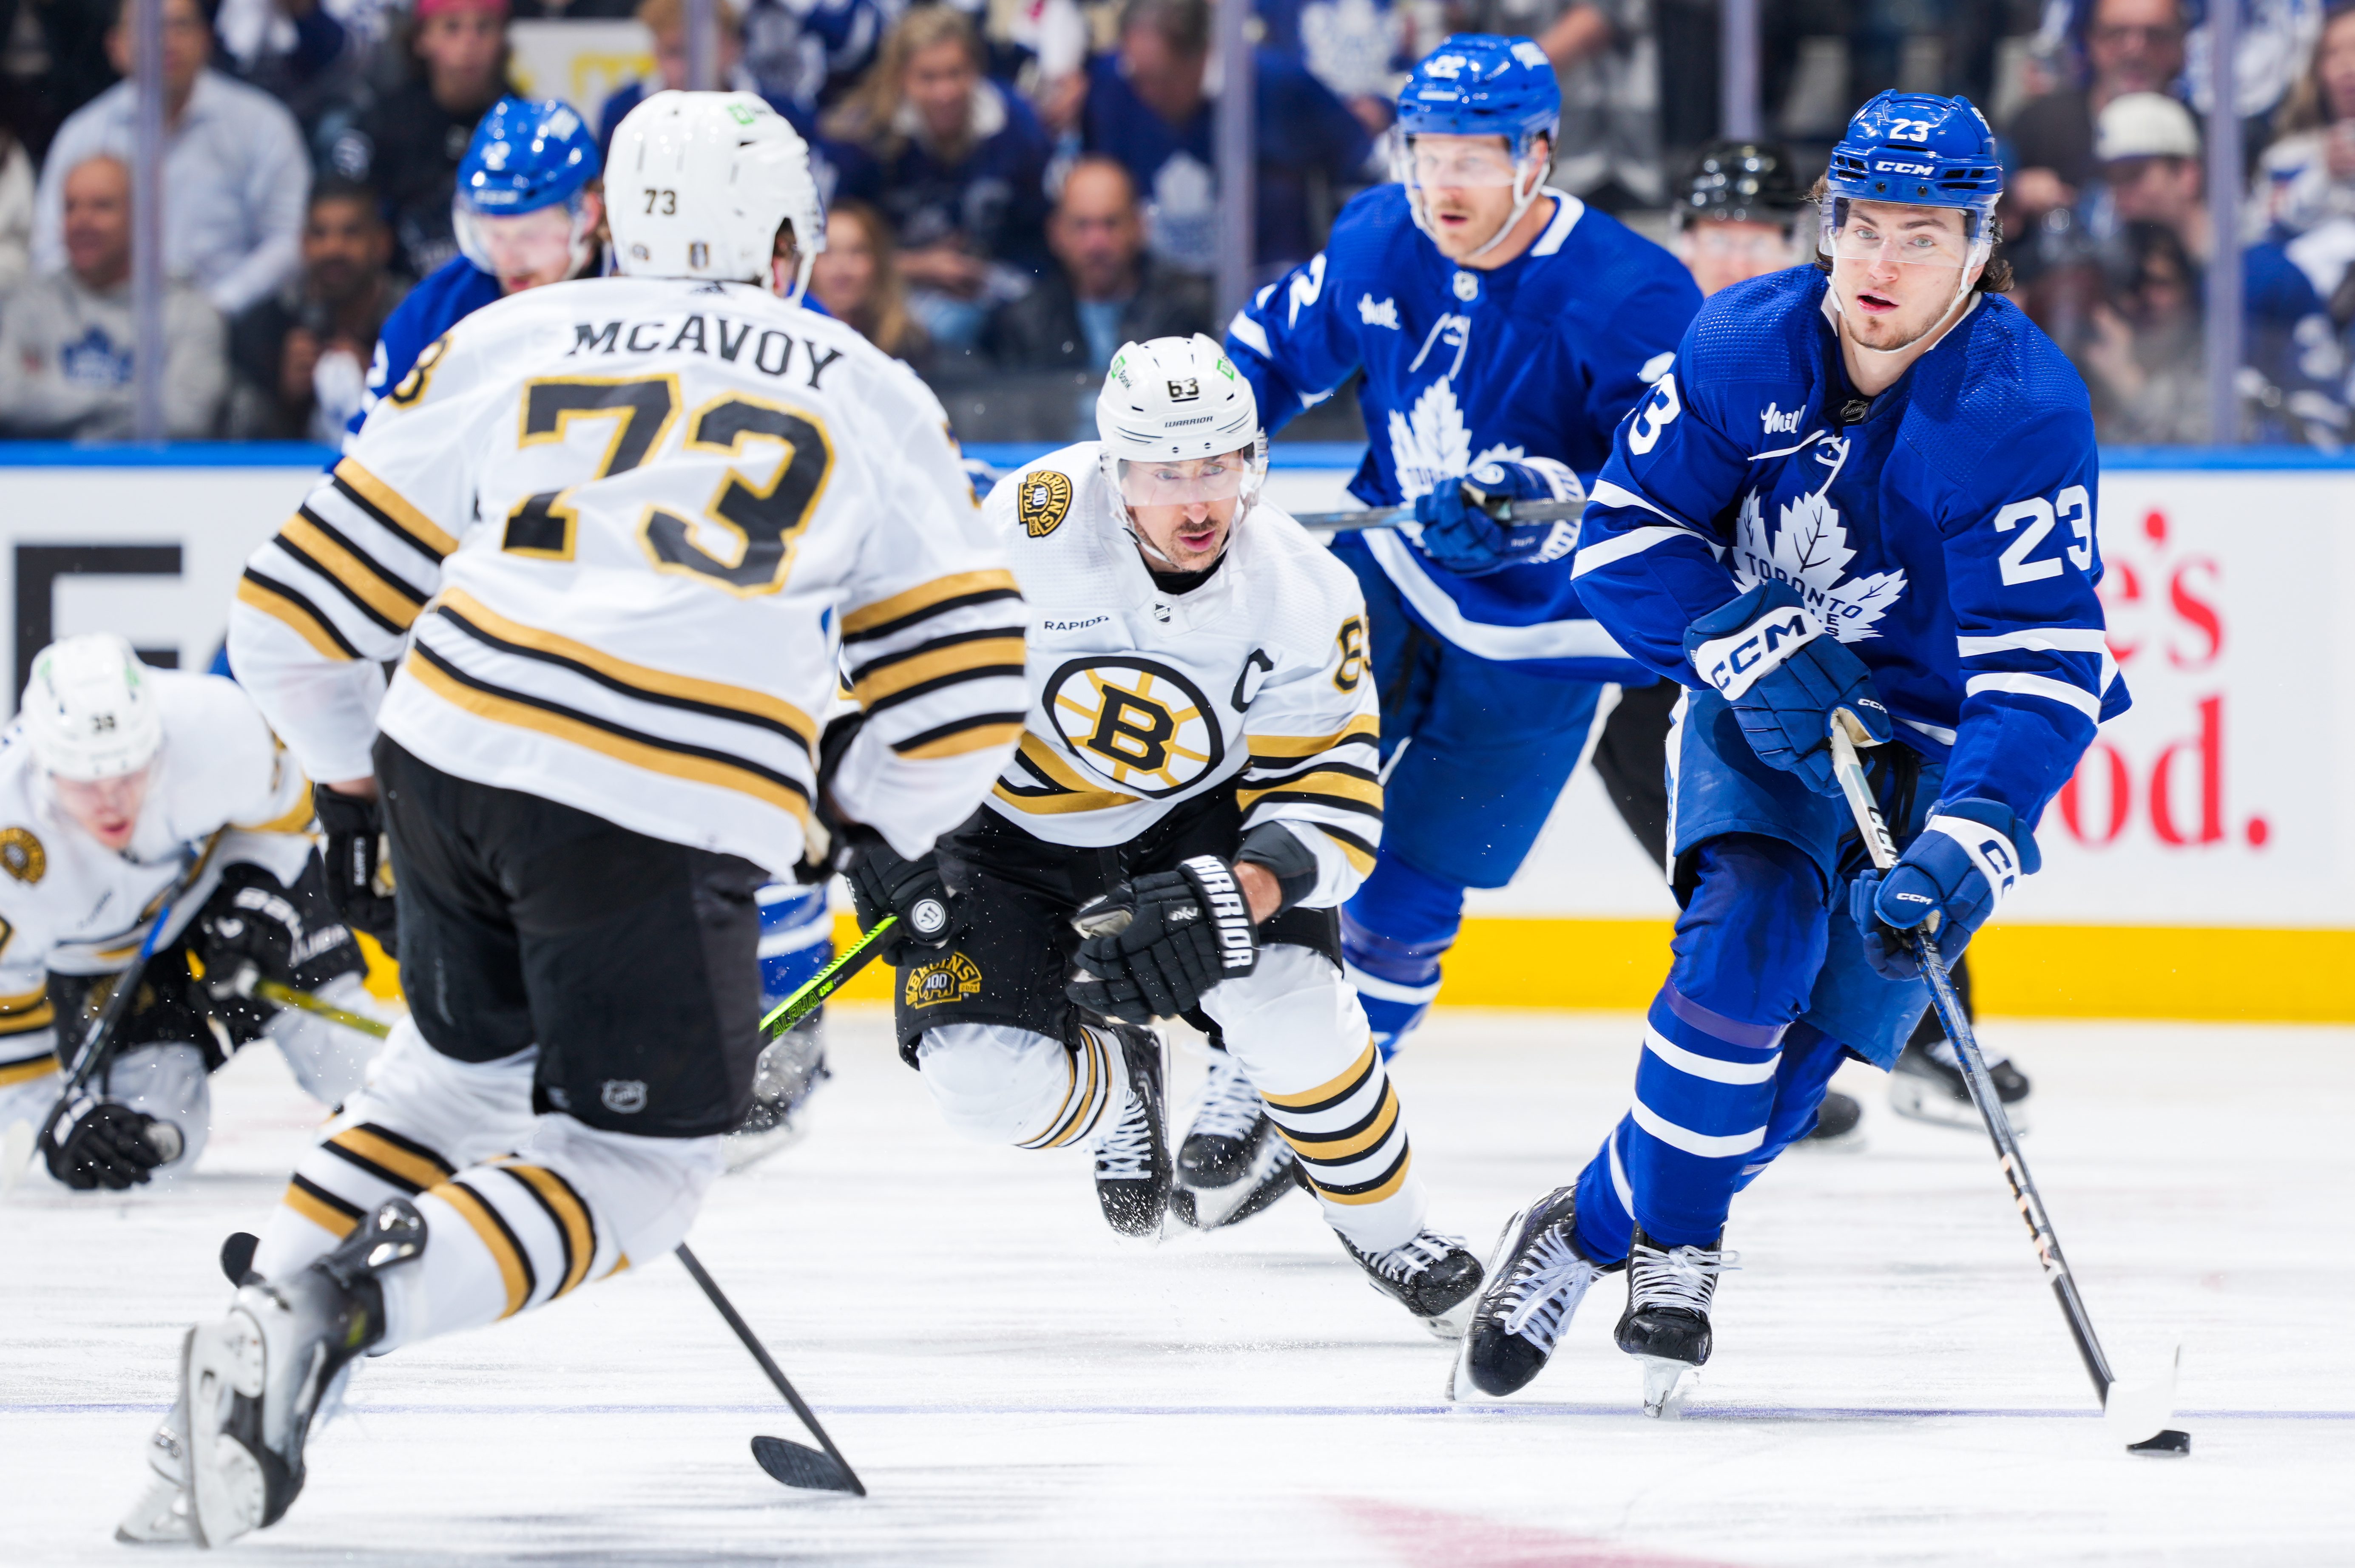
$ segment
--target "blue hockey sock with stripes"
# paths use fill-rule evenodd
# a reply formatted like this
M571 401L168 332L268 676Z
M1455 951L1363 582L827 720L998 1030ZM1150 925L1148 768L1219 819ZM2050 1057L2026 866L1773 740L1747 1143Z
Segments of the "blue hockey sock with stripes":
M1423 1021L1441 986L1441 959L1457 938L1465 889L1386 856L1342 909L1341 936L1347 975L1359 996L1379 1048L1386 1061Z

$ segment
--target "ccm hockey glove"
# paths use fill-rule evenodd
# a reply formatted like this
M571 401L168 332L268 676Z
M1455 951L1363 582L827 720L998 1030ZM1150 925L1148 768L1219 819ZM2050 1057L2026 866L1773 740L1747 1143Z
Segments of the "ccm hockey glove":
M1103 1014L1137 1024L1192 1011L1205 992L1224 979L1250 974L1256 966L1257 946L1248 905L1230 864L1214 855L1187 859L1175 871L1149 874L1083 906L1072 918L1082 938L1078 959L1085 973L1066 987L1071 1001Z
M1890 719L1863 662L1835 640L1789 586L1778 582L1759 585L1692 622L1683 641L1687 655L1698 673L1728 699L1747 742L1760 760L1795 775L1816 794L1839 794L1831 761L1829 739L1834 711L1844 708L1854 714L1869 734L1864 745L1885 745L1891 737Z
M101 1187L120 1191L150 1181L152 1171L177 1157L185 1146L179 1128L125 1105L84 1091L74 1101L59 1100L45 1120L37 1144L51 1174L72 1190L90 1191Z
M330 899L345 925L375 938L388 954L397 956L397 905L392 891L381 800L343 793L318 783L314 788L314 809L325 841L321 852Z
M1493 514L1508 503L1583 499L1575 476L1567 476L1567 494L1557 493L1556 476L1527 461L1494 461L1477 466L1460 480L1442 480L1436 488L1415 500L1414 512L1423 552L1443 567L1460 576L1479 576L1529 561L1556 559L1568 553L1576 535L1575 520L1502 524Z
M1850 886L1850 915L1860 931L1867 960L1886 979L1911 980L1920 972L1910 946L1898 934L1923 927L1934 935L1942 957L1951 966L2020 876L2040 868L2041 856L2032 835L2008 807L1987 799L1965 799L1934 804L1923 832L1887 874L1867 869Z
M949 898L933 852L911 860L897 853L878 832L853 824L843 831L849 846L842 873L850 889L861 931L868 930L888 916L898 916L898 923L876 950L879 957L897 968L918 952L936 950L953 939Z

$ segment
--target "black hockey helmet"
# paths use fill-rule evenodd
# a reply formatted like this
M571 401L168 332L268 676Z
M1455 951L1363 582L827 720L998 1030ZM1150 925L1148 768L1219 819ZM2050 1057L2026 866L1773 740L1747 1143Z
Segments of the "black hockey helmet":
M1789 228L1796 223L1806 205L1786 149L1777 143L1719 140L1701 148L1686 180L1678 208L1683 224L1701 220L1772 223Z

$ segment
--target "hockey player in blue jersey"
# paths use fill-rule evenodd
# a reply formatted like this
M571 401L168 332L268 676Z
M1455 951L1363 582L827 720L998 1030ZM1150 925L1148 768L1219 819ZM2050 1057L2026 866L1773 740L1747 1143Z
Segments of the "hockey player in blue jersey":
M1510 1393L1541 1370L1584 1292L1605 1272L1628 1276L1616 1343L1644 1363L1646 1407L1655 1414L1710 1350L1710 1314L1732 1198L1809 1127L1831 1072L1849 1055L1888 1068L1925 1005L1925 988L1895 934L1926 928L1950 963L2039 854L2033 828L2105 719L2126 707L2097 599L2096 451L2086 389L2060 351L2002 297L2009 270L1992 254L2001 177L1993 134L1966 100L1881 93L1857 114L1819 185L1821 261L1735 285L1707 303L1644 405L1622 426L1582 523L1574 571L1585 603L1625 648L1687 688L1668 746L1672 871L1680 906L1669 975L1648 1012L1633 1105L1575 1182L1542 1196L1506 1224L1457 1372L1458 1393ZM1870 744L1870 777L1904 853L1886 875L1871 871L1829 767L1834 715L1850 715Z
M1611 431L1659 373L1700 301L1691 279L1669 254L1566 193L1543 187L1561 105L1552 65L1530 39L1465 34L1449 38L1416 67L1399 96L1393 183L1359 196L1338 217L1324 251L1263 292L1231 323L1226 345L1273 429L1357 375L1371 443L1350 492L1369 505L1415 504L1416 525L1345 535L1334 548L1359 578L1369 604L1370 665L1381 696L1381 755L1396 829L1385 836L1377 867L1343 912L1344 953L1385 1055L1420 1022L1439 989L1441 960L1457 936L1465 888L1502 886L1518 868L1581 756L1607 683L1652 681L1585 612L1571 580L1572 524L1500 527L1483 507L1509 499L1575 499L1608 455ZM1220 1068L1179 1159L1196 1181L1205 1162L1244 1167L1252 1146L1272 1136L1240 1075Z

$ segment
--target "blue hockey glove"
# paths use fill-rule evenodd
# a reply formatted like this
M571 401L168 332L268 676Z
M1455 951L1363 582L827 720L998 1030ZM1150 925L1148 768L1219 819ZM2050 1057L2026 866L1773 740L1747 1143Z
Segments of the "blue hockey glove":
M1440 566L1460 576L1480 576L1530 560L1560 558L1575 538L1575 521L1500 524L1492 514L1508 503L1580 499L1573 475L1569 496L1558 496L1554 476L1530 463L1510 461L1493 461L1479 465L1458 481L1442 481L1436 489L1414 500L1415 522L1422 527L1421 548Z
M1886 744L1891 737L1890 719L1863 663L1831 636L1792 588L1777 581L1760 585L1693 621L1684 639L1685 652L1700 676L1725 695L1752 749L1762 761L1794 774L1817 794L1839 794L1828 744L1833 713L1841 707L1852 712L1867 732L1866 745Z
M2041 853L2030 832L2009 807L1985 799L1966 799L1934 804L1923 830L1889 872L1865 871L1850 886L1850 914L1861 934L1866 956L1876 970L1891 980L1910 980L1919 972L1915 960L1897 933L1928 926L1945 961L1951 966L2019 878L2040 868Z

